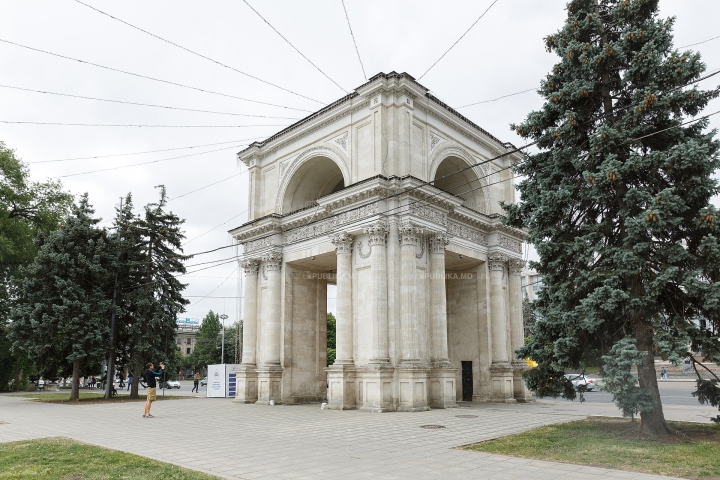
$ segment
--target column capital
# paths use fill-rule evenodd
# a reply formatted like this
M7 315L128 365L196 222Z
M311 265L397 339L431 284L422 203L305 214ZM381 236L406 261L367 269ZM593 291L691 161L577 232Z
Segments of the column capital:
M518 259L511 259L508 263L509 265L510 275L518 276L522 275L522 271L526 265L525 261Z
M351 235L346 232L340 232L335 235L331 237L331 242L336 248L336 252L339 256L339 254L352 254L352 246L354 239Z
M490 270L501 271L503 270L507 262L509 257L507 255L500 253L495 253L488 255L488 265Z
M240 265L243 269L246 276L250 277L258 275L259 268L259 264L257 261L250 259L245 260L241 261Z
M262 257L262 261L266 264L266 269L269 270L277 270L277 271L281 270L282 258L282 253L276 251L272 251Z
M402 224L399 228L400 240L400 245L410 245L417 246L419 243L419 236L423 233L423 229L420 228L415 224L411 222L407 222Z
M387 240L387 236L389 232L389 228L387 223L380 221L364 228L364 233L369 236L369 244L371 247L376 245L385 246Z
M433 254L445 254L445 249L449 242L450 236L443 232L432 232L430 235L430 252Z

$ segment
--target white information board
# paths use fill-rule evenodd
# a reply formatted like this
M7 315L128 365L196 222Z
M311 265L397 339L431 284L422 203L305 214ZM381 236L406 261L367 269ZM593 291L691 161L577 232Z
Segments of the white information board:
M217 365L208 365L208 373L207 378L208 378L206 390L206 397L226 397L226 387L227 383L226 372L226 365L222 364Z

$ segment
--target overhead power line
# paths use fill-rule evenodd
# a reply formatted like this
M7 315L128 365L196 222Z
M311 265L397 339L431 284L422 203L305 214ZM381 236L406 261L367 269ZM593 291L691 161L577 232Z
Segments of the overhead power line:
M215 60L211 58L182 46L134 25L98 9L79 0L74 0L78 3L99 13L124 24L130 27L183 50L194 55L202 58L228 69L241 74L247 77L295 95L317 103L324 103L280 86L237 69L233 67Z
M198 301L188 306L194 306L196 305L206 298L237 298L235 297L211 297L209 296L213 293L218 290L221 286L225 284L230 277L238 270L239 266L232 271L228 277L223 280L219 285L206 295L201 297ZM198 296L188 296L188 298L195 297L200 297Z
M168 199L168 202L174 200L181 198L210 187L224 182L228 180L242 175L248 172L246 171L248 170L229 176L220 180L183 194L177 196L172 198Z
M499 0L494 0L492 3L478 18L460 37L460 38L453 43L448 50L443 53L440 58L433 63L418 79L418 81L422 79L432 68L444 58L444 56L452 50L457 43L459 43L464 37L485 15L492 7Z
M226 147L214 150L173 157L149 161L126 165L105 168L89 171L58 176L57 178L62 178L78 176L94 173L121 169L150 164L159 163L171 160L206 154L231 149L239 148L243 145L235 145L237 146Z
M716 36L702 41L691 44L678 47L676 47L680 49L698 45L703 44L709 42L713 40L720 39L720 36Z
M198 239L224 225L228 223L238 217L246 213L248 210L246 209L228 220L220 224L193 238L184 242L183 246L184 246Z
M170 81L147 76L126 71L70 57L31 47L7 40L0 39L1 42L13 45L33 51L57 57L116 72L136 77L163 83L202 92L229 98L281 108L312 113L308 110L289 107L250 99L199 88L186 85Z
M253 8L246 0L242 1L275 32L289 45L308 62L324 76L339 88L347 94L348 92L336 82L331 78L322 70L316 65L306 56L301 52L261 15L258 11Z
M512 96L518 95L524 93L530 92L536 90L536 88L533 88L526 90L501 96L494 99L486 100L473 103L461 106L462 107L457 107L458 109L476 105L484 103L494 102L498 100Z
M223 112L194 109L175 107L141 103L100 98L53 92L23 88L14 86L0 85L0 87L36 93L68 97L105 102L158 108L194 112L215 114L237 116L264 118L279 119L298 120L298 117L281 117Z
M185 149L201 148L202 147L219 145L231 143L235 143L236 144L240 142L256 140L266 138L264 137L254 137L252 138L241 139L230 141L183 147L179 147L167 149L126 153L105 155L101 155L86 157L79 157L59 159L47 160L41 161L27 162L28 164L45 163L81 160L113 157L137 155L151 153L171 151Z
M353 33L348 14L347 9L344 3L344 0L341 1L344 10L349 29L352 39L357 55L359 62L360 63L365 81L367 81L367 76L361 59L356 41Z
M0 123L11 124L25 124L44 125L67 126L105 127L127 127L150 128L239 128L262 127L268 126L271 127L285 127L285 125L276 124L258 125L156 125L134 124L96 124L74 123L46 122L20 121L10 121L0 120Z

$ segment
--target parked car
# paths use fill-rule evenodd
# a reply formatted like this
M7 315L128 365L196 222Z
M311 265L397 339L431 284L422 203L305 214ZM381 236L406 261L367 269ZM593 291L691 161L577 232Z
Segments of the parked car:
M580 387L578 386L584 385L587 392L591 391L598 386L597 381L593 379L585 377L583 374L566 374L565 377L570 380L575 387Z
M200 386L207 386L207 381L208 381L207 377L204 377L204 378L200 380Z

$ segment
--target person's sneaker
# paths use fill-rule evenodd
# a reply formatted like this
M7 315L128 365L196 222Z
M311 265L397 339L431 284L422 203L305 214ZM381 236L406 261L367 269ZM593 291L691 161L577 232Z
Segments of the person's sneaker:
M147 418L148 417L144 414L143 413L143 418Z
M155 418L153 415L149 414L148 413L147 418Z

